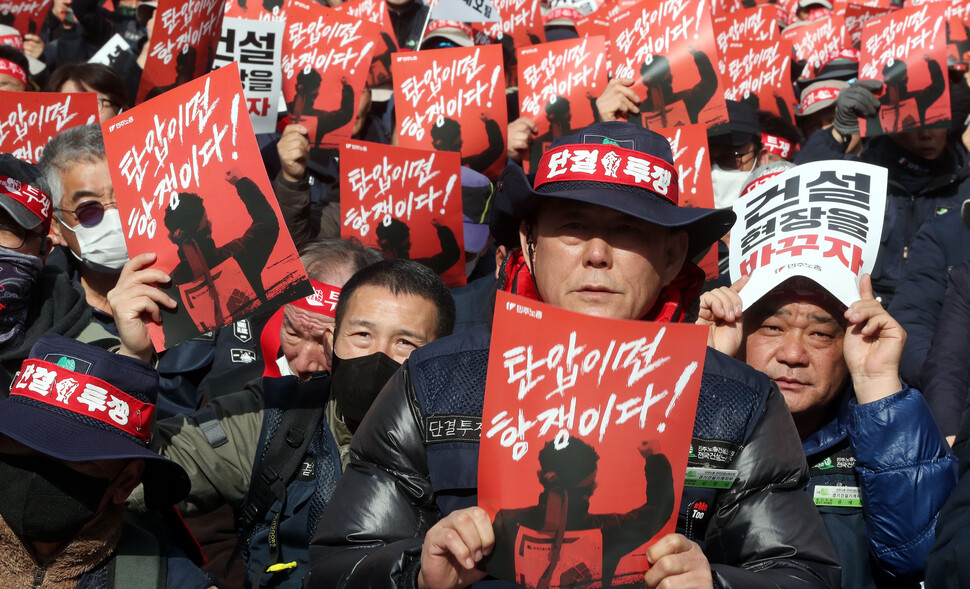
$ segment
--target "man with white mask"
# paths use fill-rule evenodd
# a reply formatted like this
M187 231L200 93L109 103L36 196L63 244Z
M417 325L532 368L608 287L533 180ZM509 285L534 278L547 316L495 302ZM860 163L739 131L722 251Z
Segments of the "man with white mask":
M87 302L95 311L96 315L105 314L101 319L110 322L110 308L106 297L109 290L115 286L122 267L129 259L118 209L113 190L100 125L92 124L67 130L52 138L46 147L38 164L50 187L54 210L51 234L55 244L65 246L80 263L76 265L78 280L84 289Z
M758 165L762 149L760 129L757 112L749 105L736 101L726 100L728 112L730 133L709 138L709 149L715 208L729 208L737 200L746 184L750 172Z

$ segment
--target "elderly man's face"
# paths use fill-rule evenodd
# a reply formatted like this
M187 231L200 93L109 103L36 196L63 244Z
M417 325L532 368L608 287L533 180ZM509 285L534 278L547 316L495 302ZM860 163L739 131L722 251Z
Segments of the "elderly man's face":
M685 260L688 236L682 231L674 232L628 215L601 206L558 199L539 210L535 227L529 228L523 223L520 233L523 250L528 254L530 240L534 245L534 258L528 261L542 299L550 304L589 315L622 319L639 319L650 310L663 287L677 276Z
M845 332L840 319L818 305L806 301L774 302L769 300L759 304L753 311L745 313L745 336L743 358L747 364L769 376L779 387L803 437L820 427L831 413L848 378L848 369L843 356L843 343Z
M890 135L890 139L899 146L916 155L928 160L935 160L943 154L946 146L947 129L933 129L921 128L916 130Z

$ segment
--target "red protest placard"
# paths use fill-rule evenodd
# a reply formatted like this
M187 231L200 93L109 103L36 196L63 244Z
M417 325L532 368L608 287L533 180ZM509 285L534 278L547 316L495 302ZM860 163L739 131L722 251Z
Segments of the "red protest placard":
M641 99L640 114L629 119L651 129L700 123L710 128L727 123L727 112L716 68L718 61L707 3L703 0L646 0L610 22L610 58L614 76L635 79L633 88Z
M434 270L449 287L466 285L464 260L460 161L458 153L432 151L356 141L347 141L341 145L341 238L358 238L365 245L381 249L388 258L412 259Z
M382 0L352 0L337 5L336 10L345 12L357 18L377 25L380 29L380 39L374 51L367 82L367 87L385 86L391 84L391 54L398 50L386 2Z
M595 318L498 291L496 300L479 449L478 502L491 515L497 540L485 567L488 573L527 587L605 587L641 584L648 565L644 550L654 541L675 530L704 363L707 333L696 325L652 323ZM432 421L428 436L436 434Z
M100 121L96 93L49 93L4 91L0 103L0 153L8 153L24 161L36 163L50 138L69 128Z
M791 47L788 42L779 39L774 41L751 41L729 44L727 50L721 54L721 78L725 86L724 95L725 99L746 102L756 109L772 112L788 122L794 123L793 113L796 100L791 82Z
M529 161L536 163L555 137L569 134L594 122L596 109L595 101L607 84L607 73L603 37L587 37L541 44L518 50L519 77L518 88L520 116L532 119L539 130L533 140Z
M907 8L870 20L863 28L859 79L879 79L884 85L880 95L881 106L876 117L861 120L860 126L863 136L897 133L927 126L945 126L951 117L950 108L946 56L946 6L942 3L931 3L923 6Z
M162 325L148 325L156 349L160 350L251 315L258 310L286 303L311 292L308 279L283 221L256 144L235 62L170 91L163 100L137 106L102 124L112 180L130 256L153 251L158 257L153 266L170 274L173 283L162 289L179 303L175 311L162 310Z
M840 14L847 10L848 6L853 4L865 7L889 9L894 9L892 0L835 0L832 2L833 10L833 14ZM905 3L910 6L914 4L919 0L910 0Z
M843 48L843 39L844 29L842 19L829 17L798 26L790 26L783 31L781 37L792 44L796 61L807 61L807 66L815 69L827 55L834 54Z
M776 19L776 10L774 6L764 5L715 16L712 21L712 27L718 51L722 58L730 43L744 43L750 41L771 41L779 36L779 30Z
M284 4L283 0L225 0L225 17L251 19L265 21L274 21L285 22L285 17Z
M149 53L139 86L136 104L149 100L206 73L216 53L221 31L224 8L223 0L159 0L155 15Z
M14 27L23 34L32 34L39 35L46 17L50 9L52 0L0 0L0 23Z
M708 139L705 127L701 125L686 125L674 128L656 130L664 136L670 144L678 174L680 206L710 208L714 207ZM708 281L718 276L718 256L716 244L703 257L698 264L704 270Z
M750 9L753 6L761 6L769 4L775 4L774 0L713 0L711 8L712 14L715 19ZM772 5L771 10L773 16L776 12L776 8Z
M330 155L322 150L336 148L342 139L349 138L352 132L358 104L369 70L372 56L380 35L378 26L308 0L290 0L286 6L287 21L283 47L283 94L291 122L299 123L308 129L312 160L319 161L329 159Z
M855 48L860 48L863 25L870 20L879 16L892 12L893 8L874 6L867 6L851 3L846 6L844 14L845 30L845 37L848 46Z
M472 23L472 29L482 32L495 42L500 40L501 36L510 36L516 48L522 47L543 42L545 38L543 25L539 11L539 0L493 0L493 5L502 19L497 22L490 22Z
M481 47L441 49L396 54L392 66L399 146L460 152L462 164L495 179L504 167L506 158L507 112L502 63L502 49L497 44Z

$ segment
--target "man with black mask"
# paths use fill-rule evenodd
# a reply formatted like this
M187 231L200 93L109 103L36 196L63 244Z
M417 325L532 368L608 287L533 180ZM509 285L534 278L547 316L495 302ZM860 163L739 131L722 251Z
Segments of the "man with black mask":
M52 215L52 203L42 176L37 168L8 154L0 154L0 309L0 396L6 397L14 374L34 344L46 333L54 333L92 343L106 341L112 337L92 320L92 311L86 301L84 290L67 275L52 269L45 269L44 262L52 247L48 236Z
M254 380L243 391L215 399L196 414L161 421L152 443L163 455L186 467L192 481L192 491L181 507L186 516L204 513L227 502L240 512L239 547L246 562L248 583L254 587L299 587L308 567L308 547L319 517L347 463L350 440L377 394L413 350L453 331L455 312L450 292L435 273L411 260L384 260L355 273L340 291L334 325L327 327L325 337L332 352L332 378L327 372L317 372L304 381L294 376ZM133 272L126 268L111 305L122 317L146 302L144 287L161 279L150 268ZM129 324L122 331L122 353L141 355L151 346L146 334ZM131 267L139 267L137 256Z

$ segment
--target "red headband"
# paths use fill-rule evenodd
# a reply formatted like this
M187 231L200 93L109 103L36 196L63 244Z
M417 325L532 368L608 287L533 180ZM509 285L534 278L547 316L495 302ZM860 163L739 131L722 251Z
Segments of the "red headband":
M51 218L51 199L47 194L33 186L0 174L0 195L6 196L18 202L36 215L43 225L45 233L49 229Z
M0 75L8 75L16 78L26 86L28 83L28 78L24 69L12 61L0 58Z
M568 19L574 21L581 19L583 15L576 9L568 7L563 7L552 10L548 13L544 20L546 24L553 20L558 19Z
M432 31L447 28L457 29L466 34L470 38L474 38L474 32L472 28L466 24L458 21L438 20L432 20L429 24L426 30L425 37L428 37Z
M837 88L831 87L821 87L823 88L818 88L802 96L802 101L801 108L803 113L806 110L812 105L818 102L829 100L834 100L838 97L839 91Z
M765 133L761 133L761 141L764 148L770 153L789 161L792 159L794 145L791 142L783 138Z
M782 173L785 170L767 174L766 174L754 180L745 186L739 197L740 198L744 197L747 194L765 184L772 178Z
M335 317L335 310L339 295L341 289L312 279L309 280L314 289L314 293L309 296L290 303L297 307L311 312L325 315L332 318Z
M9 395L22 396L85 417L95 419L138 439L147 444L151 434L151 426L155 407L151 404L143 402L123 392L105 381L89 375L75 372L52 363L37 359L26 359Z
M23 52L23 40L20 34L4 35L0 37L0 45L4 45L11 46Z
M655 193L678 205L679 201L677 171L670 163L649 154L612 145L590 143L564 145L546 152L539 162L535 183L535 189L546 183L565 181L591 181L626 185L641 188Z

